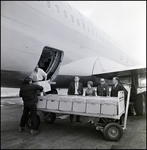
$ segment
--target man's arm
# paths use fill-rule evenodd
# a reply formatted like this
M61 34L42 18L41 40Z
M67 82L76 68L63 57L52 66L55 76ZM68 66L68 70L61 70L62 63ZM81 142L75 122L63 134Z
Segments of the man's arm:
M47 80L47 76L46 72L43 72L45 71L41 69L41 73L45 80Z
M34 84L34 88L35 86L36 90L40 90L42 92L43 91L43 87L39 85Z
M126 98L128 93L128 92L122 84L120 83L121 90L123 90L125 95Z

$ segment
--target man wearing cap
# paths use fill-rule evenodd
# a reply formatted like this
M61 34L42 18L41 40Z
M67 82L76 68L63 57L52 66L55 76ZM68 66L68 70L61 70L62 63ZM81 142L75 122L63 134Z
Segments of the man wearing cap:
M106 79L102 78L100 79L100 83L97 87L97 95L100 96L109 96L109 90L108 86L105 82L105 80Z
M43 91L43 87L39 85L36 85L32 83L32 79L30 77L26 77L23 83L23 84L20 89L19 96L22 97L22 98L24 105L23 113L21 119L20 123L19 132L22 132L24 129L27 119L27 117L30 111L31 119L31 127L30 134L35 134L39 132L36 130L36 126L37 112L37 107L36 105L38 100L37 95L37 91L40 90L38 91Z

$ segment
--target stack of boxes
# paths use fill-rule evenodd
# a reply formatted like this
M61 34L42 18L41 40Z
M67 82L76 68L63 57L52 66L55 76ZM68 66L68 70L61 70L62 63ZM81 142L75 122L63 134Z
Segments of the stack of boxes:
M118 97L111 97L87 96L82 96L66 95L62 95L50 94L46 96L39 96L38 99L39 99L38 101L37 108L43 108L52 110L65 111L83 113L94 114L111 115L117 115L118 113Z

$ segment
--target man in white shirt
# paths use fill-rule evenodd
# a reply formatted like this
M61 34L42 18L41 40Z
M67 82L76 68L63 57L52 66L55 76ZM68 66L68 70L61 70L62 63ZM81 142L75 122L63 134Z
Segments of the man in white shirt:
M74 81L75 82L71 82L69 86L67 94L70 95L83 95L83 84L79 82L80 78L77 76L75 76ZM76 122L78 122L82 123L80 120L80 115L77 115L76 118ZM71 122L72 122L74 115L70 115L70 118Z
M47 80L47 74L40 68L39 67L38 65L37 65L34 70L32 74L30 75L30 79L31 78L33 82L41 81L44 80L42 79Z

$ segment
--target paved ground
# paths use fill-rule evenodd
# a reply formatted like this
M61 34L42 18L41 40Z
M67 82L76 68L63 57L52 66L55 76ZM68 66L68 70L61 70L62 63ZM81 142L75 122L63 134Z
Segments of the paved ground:
M1 149L146 149L146 120L145 116L128 116L127 130L123 134L123 136L120 141L114 142L106 141L102 133L102 132L96 130L94 125L87 124L88 118L86 117L80 117L83 123L79 123L75 122L75 117L73 123L71 123L68 116L63 119L56 119L54 123L50 124L46 123L42 120L40 126L39 125L40 134L34 136L29 134L29 130L26 126L25 132L19 134L18 130L20 118L22 114L22 105L16 105L12 102L11 104L7 103L10 100L6 99L1 100L2 104L1 107Z

